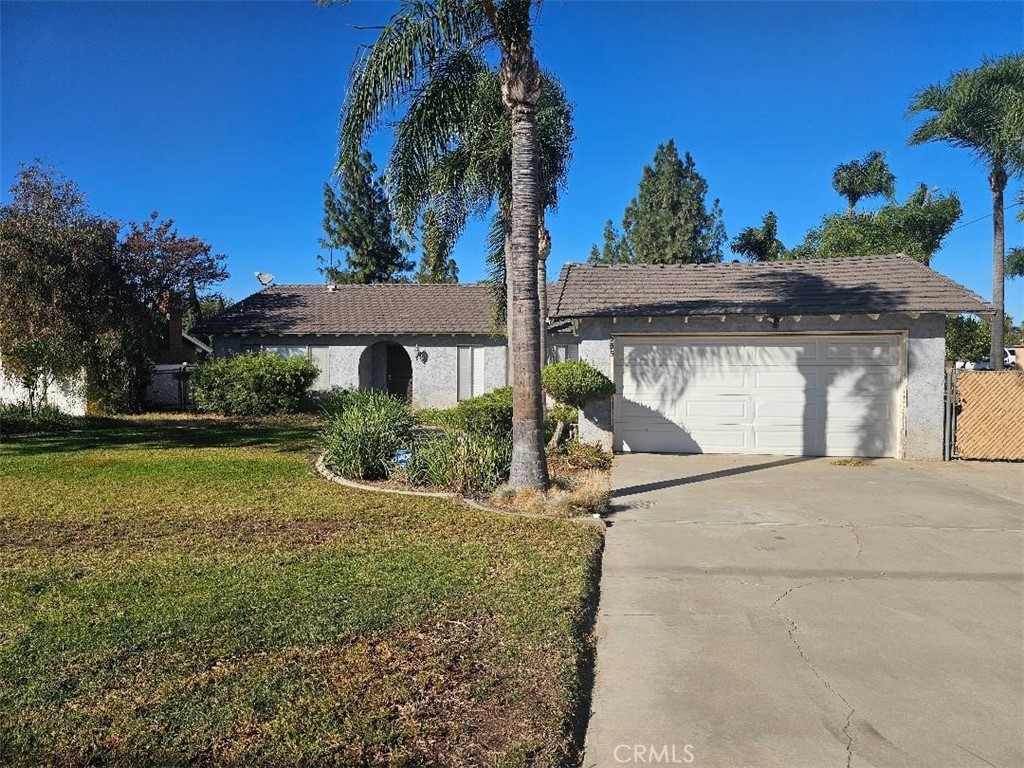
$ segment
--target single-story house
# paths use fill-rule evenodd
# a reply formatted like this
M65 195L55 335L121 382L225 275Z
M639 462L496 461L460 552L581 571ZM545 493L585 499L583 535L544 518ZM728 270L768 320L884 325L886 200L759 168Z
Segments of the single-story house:
M744 453L941 459L943 450L945 317L962 313L991 314L993 307L962 286L910 258L898 255L754 264L662 265L567 265L549 292L549 358L586 360L614 380L618 393L608 402L591 404L580 417L580 436L619 451ZM417 407L442 407L506 384L508 367L505 338L493 334L490 299L486 285L279 285L262 290L203 325L217 355L262 349L285 355L306 354L322 369L316 388L381 388L410 398Z

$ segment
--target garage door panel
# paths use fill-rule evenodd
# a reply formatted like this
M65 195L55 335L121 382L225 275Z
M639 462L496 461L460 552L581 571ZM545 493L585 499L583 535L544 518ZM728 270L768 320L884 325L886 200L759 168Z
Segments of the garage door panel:
M660 338L655 342L617 341L616 443L624 450L674 452L774 453L788 455L893 455L897 446L897 430L902 411L898 398L901 387L900 342L897 336L833 336L781 338L777 337Z
M754 385L759 389L791 389L801 393L807 389L816 386L817 373L804 374L796 371L774 370L758 370L753 371Z
M746 397L715 397L711 398L689 398L684 401L683 409L675 409L688 419L695 418L730 419L742 421L749 421L750 403Z
M827 357L829 361L841 360L854 362L858 365L879 366L892 366L897 364L898 348L890 342L884 341L858 340L836 341L827 343Z

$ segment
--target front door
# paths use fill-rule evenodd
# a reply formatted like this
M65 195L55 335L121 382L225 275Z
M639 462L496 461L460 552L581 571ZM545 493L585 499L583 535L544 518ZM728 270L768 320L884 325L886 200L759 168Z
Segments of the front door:
M387 392L406 401L411 401L412 367L410 357L401 345L389 344L386 351Z

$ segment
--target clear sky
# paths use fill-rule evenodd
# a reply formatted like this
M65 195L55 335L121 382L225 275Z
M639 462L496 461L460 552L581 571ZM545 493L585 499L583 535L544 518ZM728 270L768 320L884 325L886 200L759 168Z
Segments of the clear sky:
M886 152L902 199L921 181L961 195L965 224L992 212L985 174L967 153L944 146L906 147L911 124L903 115L914 90L989 57L1024 48L1024 2L838 3L547 2L537 25L537 54L543 66L560 76L575 107L577 139L567 192L549 224L553 239L551 275L565 262L584 260L608 218L618 221L657 145L671 137L692 153L714 196L720 198L730 237L771 209L778 213L783 242L794 246L822 214L843 207L830 185L832 167L876 148ZM272 272L279 282L319 282L315 258L321 223L321 187L335 160L339 109L356 47L375 34L352 27L384 22L395 5L376 1L322 9L299 2L54 3L3 2L0 11L0 169L5 200L19 164L39 156L79 182L96 210L121 220L140 219L155 209L227 255L232 276L223 289L237 300L258 288L253 270ZM950 236L932 265L987 297L991 295L991 219L964 225ZM455 252L463 281L481 279L485 227L477 224L460 241ZM1024 316L1024 280L1008 282L1006 307L1017 318ZM1024 244L1024 228L1008 217L1008 245ZM388 138L380 135L371 146L383 166Z

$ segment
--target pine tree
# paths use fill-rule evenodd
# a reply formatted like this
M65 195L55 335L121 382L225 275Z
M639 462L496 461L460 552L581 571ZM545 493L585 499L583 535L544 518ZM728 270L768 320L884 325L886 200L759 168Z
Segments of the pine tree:
M688 151L681 160L672 139L657 148L652 164L644 168L637 195L626 208L622 222L623 234L617 243L609 247L607 225L605 232L605 247L597 255L600 262L610 255L614 263L678 264L720 262L726 237L719 199L714 199L709 210L705 201L708 190L707 181L696 170L695 163Z
M323 266L318 270L332 283L369 283L402 282L405 278L404 274L415 266L406 256L408 247L396 236L382 179L376 177L377 170L369 152L364 152L342 168L337 191L328 183L324 183L324 212L323 227L326 237L320 242L327 247L342 249L346 254L346 268ZM318 257L322 265L324 257Z
M458 283L458 268L454 259L449 257L453 245L438 222L434 209L427 209L422 218L422 243L423 251L418 272L415 277L417 283Z
M733 252L746 257L753 262L765 262L781 260L786 250L778 235L778 220L776 214L770 210L763 218L761 228L746 227L732 240L730 247Z

